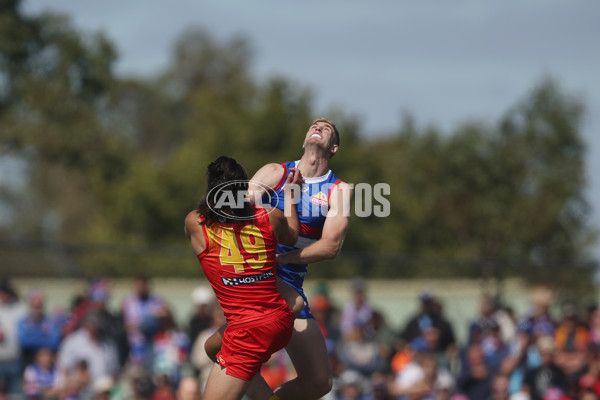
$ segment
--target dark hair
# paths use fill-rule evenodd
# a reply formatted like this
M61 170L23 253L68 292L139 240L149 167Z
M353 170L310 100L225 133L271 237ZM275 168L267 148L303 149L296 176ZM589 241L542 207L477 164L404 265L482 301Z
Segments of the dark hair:
M18 301L19 297L14 287L11 283L9 279L3 277L0 281L0 291L4 292L5 293L10 297L11 301Z
M251 216L255 213L252 207L248 202L243 202L243 206L239 207L231 207L230 203L224 204L217 208L217 203L220 197L223 193L218 190L213 190L218 186L232 182L227 188L231 193L234 199L238 199L238 192L248 190L248 177L245 170L235 159L224 156L221 156L207 166L207 188L206 193L198 205L197 210L203 218L201 223L209 226L218 222L238 222Z

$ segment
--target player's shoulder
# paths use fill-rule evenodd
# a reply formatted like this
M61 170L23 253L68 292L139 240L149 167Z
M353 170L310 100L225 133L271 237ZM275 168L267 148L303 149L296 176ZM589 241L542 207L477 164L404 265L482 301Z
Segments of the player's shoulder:
M342 190L352 190L353 188L353 186L339 179L335 187Z
M198 211L199 210L192 210L186 215L185 219L185 223L198 221L199 222L201 217Z
M285 169L285 164L283 163L270 163L266 164L257 171L257 173L262 172L260 173L267 174L272 174L281 175Z
M269 163L260 168L254 175L251 179L251 182L255 183L259 183L267 186L274 189L280 184L283 176L285 172L285 168L283 164L275 163Z
M343 181L338 180L331 190L329 196L329 201L331 206L339 205L344 204L349 204L352 202L353 192L353 186Z
M341 192L352 193L353 189L353 185L347 183L339 179L338 179L332 189L333 190L339 192Z
M190 232L194 231L200 227L201 218L200 213L196 210L192 210L186 215L185 220L185 225L186 229Z

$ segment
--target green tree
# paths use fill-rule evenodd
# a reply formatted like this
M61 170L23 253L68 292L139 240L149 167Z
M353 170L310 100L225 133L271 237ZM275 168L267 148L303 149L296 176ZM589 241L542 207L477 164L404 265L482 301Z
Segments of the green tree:
M0 166L17 160L25 185L0 188L0 206L10 211L0 231L4 237L52 240L59 244L56 252L41 251L41 261L30 259L29 264L71 265L60 273L131 274L142 271L155 274L198 275L197 263L180 249L188 247L182 232L183 219L204 193L206 166L220 154L240 160L251 176L264 163L296 159L302 154L301 144L311 119L324 114L315 112L311 90L278 75L260 83L251 74L252 51L250 43L238 36L221 42L199 28L186 31L174 44L171 64L163 73L148 79L114 77L111 67L117 55L105 36L77 31L66 18L54 15L24 16L18 0L0 3ZM583 104L548 79L541 82L497 123L468 122L451 133L432 127L419 127L409 114L395 133L368 140L358 118L334 109L326 113L342 131L341 150L330 162L337 175L348 183L389 183L391 215L386 218L353 216L342 254L336 260L311 269L311 277L388 276L471 276L509 274L537 278L546 270L563 281L587 281L593 264L587 251L595 236L587 221L590 209L583 195L586 183L584 173L585 144L580 135Z

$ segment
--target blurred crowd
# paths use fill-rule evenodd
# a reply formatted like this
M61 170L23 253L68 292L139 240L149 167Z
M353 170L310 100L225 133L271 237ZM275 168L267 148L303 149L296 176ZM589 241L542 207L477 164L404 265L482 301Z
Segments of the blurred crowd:
M326 284L318 285L309 301L312 312L324 335L334 372L333 390L323 399L343 400L591 400L600 398L600 311L593 304L583 311L567 304L555 315L551 296L539 295L526 315L517 315L495 298L483 297L467 328L467 338L458 344L453 323L445 314L442 300L429 291L423 289L418 296L419 310L396 330L386 322L385 310L378 309L369 301L367 281L356 278L349 288L351 300L341 306L333 303ZM7 279L0 282L0 399L108 399L189 400L202 398L202 391L212 364L204 352L204 341L226 321L210 287L199 286L190 294L194 310L184 323L176 323L168 301L155 293L146 277L138 277L116 312L106 306L112 291L110 283L103 279L90 280L85 293L77 296L62 310L47 311L44 291L32 290L20 296ZM294 369L284 351L279 351L262 367L261 374L273 388L294 377Z

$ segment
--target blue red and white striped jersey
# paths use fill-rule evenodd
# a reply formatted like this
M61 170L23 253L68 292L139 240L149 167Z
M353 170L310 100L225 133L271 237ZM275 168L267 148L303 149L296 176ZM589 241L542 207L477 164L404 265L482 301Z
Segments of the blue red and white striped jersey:
M301 201L296 205L300 224L300 229L298 241L293 247L277 244L277 253L279 254L306 247L321 238L322 231L329 208L329 202L332 189L342 181L329 169L325 175L318 177L304 178ZM278 265L278 276L301 292L303 282L307 269L307 264L290 264L286 265ZM297 167L299 161L293 161L280 164L284 167L283 176L275 190L271 195L271 205L280 209L284 210L284 198L283 185L289 172L289 168Z

